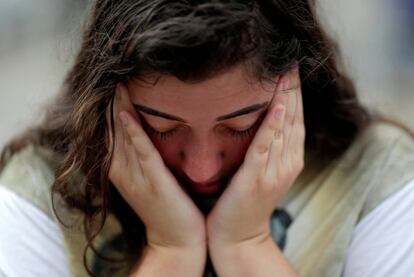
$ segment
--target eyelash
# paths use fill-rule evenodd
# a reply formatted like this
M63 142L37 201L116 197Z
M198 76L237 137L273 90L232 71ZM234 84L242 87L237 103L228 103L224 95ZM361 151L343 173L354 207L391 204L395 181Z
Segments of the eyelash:
M227 128L224 129L226 133L227 133L233 137L243 140L253 136L256 130L260 124L262 120L261 121L261 116L253 125L246 129L240 131L225 127Z
M246 139L252 136L262 121L264 117L265 114L262 114L256 121L253 125L246 129L240 131L232 129L227 127L223 127L225 132L231 136L242 140ZM176 133L181 128L176 128L169 131L163 132L161 132L157 131L150 126L144 120L143 124L145 129L150 136L155 138L164 141L168 139Z
M256 126L254 125L245 130L241 131L239 131L229 128L225 127L224 131L231 136L240 139L245 139L253 135ZM148 134L153 137L164 141L171 137L172 136L178 131L178 129L174 129L169 131L163 132L159 132L148 126L147 129Z
M148 126L147 127L147 131L149 135L153 137L164 141L166 140L175 134L178 130L177 128L169 131L163 132L159 132L153 129L152 127Z

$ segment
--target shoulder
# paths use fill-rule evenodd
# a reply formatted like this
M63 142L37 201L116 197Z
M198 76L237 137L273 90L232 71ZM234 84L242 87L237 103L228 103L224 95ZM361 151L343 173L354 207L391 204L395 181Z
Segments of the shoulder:
M53 217L53 214L51 206L51 197L50 188L54 181L55 171L55 163L57 156L47 149L30 145L29 145L13 155L3 169L0 175L0 186L5 187L27 201L33 204L38 208L51 217Z
M374 123L364 129L343 155L343 156L333 164L341 171L361 175L368 175L372 178L382 177L389 177L394 179L409 169L414 169L414 137L406 131L398 126L385 123ZM409 174L401 181L408 182L414 175L410 172L406 172ZM388 168L388 172L383 170Z
M403 153L407 154L414 153L414 137L407 131L401 127L390 123L382 122L375 122L366 127L359 135L351 146L348 152L362 152L366 154L368 153L372 155L386 154L390 154L389 151L404 151Z
M0 186L0 216L1 220L0 224L1 228L0 237L0 276L2 272L6 276L69 276L68 264L64 251L64 245L62 235L59 227L53 220L31 203L25 200L4 186ZM41 249L47 249L47 251L41 251Z
M408 276L414 271L414 265L412 261L414 257L414 234L412 230L414 226L414 178L400 190L389 197L381 203L360 222L353 231L352 239L348 250L344 273L344 277L351 276Z
M401 127L392 124L384 123L376 123L368 127L355 142L351 148L350 152L354 151L353 155L354 165L359 165L359 170L370 172L371 187L367 195L366 201L360 217L362 219L376 207L394 193L401 189L414 178L414 139L412 135Z

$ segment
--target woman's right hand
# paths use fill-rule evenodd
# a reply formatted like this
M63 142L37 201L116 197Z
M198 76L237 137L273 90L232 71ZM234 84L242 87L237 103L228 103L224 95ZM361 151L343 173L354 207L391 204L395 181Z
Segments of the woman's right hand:
M109 178L125 200L141 219L146 227L148 244L149 248L176 250L195 254L197 249L206 253L206 232L204 216L191 199L180 186L176 179L165 165L159 153L143 130L129 97L127 88L120 83L117 88L114 104L115 140L115 147L109 173Z

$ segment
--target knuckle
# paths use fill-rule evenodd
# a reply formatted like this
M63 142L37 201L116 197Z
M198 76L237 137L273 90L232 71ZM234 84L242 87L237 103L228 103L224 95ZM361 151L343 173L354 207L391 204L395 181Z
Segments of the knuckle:
M296 161L294 165L292 167L292 171L291 171L293 175L297 175L302 171L304 167L304 163L303 159L299 159L301 160Z
M276 129L274 133L274 139L279 140L282 138L282 130L278 129Z
M136 150L137 155L138 159L142 162L146 162L150 160L151 156L151 152L147 150L146 151L142 151Z
M306 130L305 129L305 125L304 127L303 122L298 122L299 124L298 128L297 129L298 134L301 138L304 137L305 137ZM299 121L299 119L297 120Z
M143 135L134 128L130 127L128 127L127 130L126 130L129 135L133 141L138 143L138 142L142 140Z
M303 158L302 160L301 158L297 165L298 170L299 172L303 170L305 166Z
M259 144L254 148L256 148L256 152L259 154L264 154L268 152L270 147L269 146L269 145L262 143L260 144Z
M275 124L274 120L267 120L267 122L265 124L266 128L272 131L276 131L277 129L276 122Z
M157 151L154 147L148 147L139 152L137 152L138 159L141 164L144 164L152 166L156 165L160 165L162 164L162 160L160 160L159 155Z
M122 178L122 174L120 174L120 166L119 162L115 161L111 164L108 174L108 177L111 182L116 186L120 183L121 183Z
M304 119L302 114L300 117L299 115L296 119L296 122L301 125L305 124L304 123Z

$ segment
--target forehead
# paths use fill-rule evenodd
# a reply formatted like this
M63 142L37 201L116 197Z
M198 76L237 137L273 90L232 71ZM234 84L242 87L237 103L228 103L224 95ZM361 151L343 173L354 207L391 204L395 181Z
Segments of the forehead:
M248 76L239 66L235 68L221 73L207 80L196 82L184 82L172 76L162 76L154 83L138 80L134 80L128 84L128 88L131 99L134 103L138 103L167 112L178 114L188 111L201 111L214 113L214 111L221 112L230 112L261 101L267 101L271 98L275 85L266 85L258 80Z

